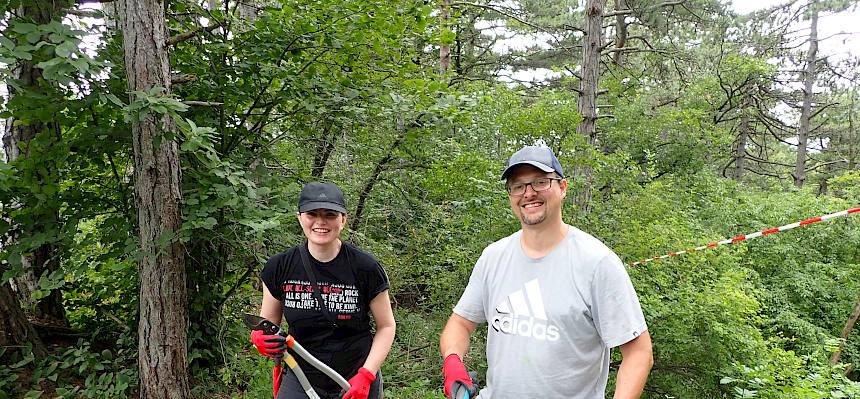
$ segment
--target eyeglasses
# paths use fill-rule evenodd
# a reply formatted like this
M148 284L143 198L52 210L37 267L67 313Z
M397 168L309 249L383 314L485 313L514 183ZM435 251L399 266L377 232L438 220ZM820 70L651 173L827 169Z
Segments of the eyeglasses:
M525 194L526 187L530 185L535 192L540 192L550 189L553 180L563 180L562 178L550 177L543 177L527 182L520 182L506 186L506 191L512 196L520 196Z

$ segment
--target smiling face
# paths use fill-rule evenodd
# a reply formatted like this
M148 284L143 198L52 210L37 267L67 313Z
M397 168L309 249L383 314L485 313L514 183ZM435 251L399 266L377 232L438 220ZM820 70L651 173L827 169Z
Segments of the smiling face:
M298 218L304 234L311 243L324 247L335 243L346 224L346 215L333 210L323 209L316 209L305 212L298 213Z
M562 201L565 197L567 184L566 180L553 181L547 190L538 192L530 185L526 186L525 192L519 196L509 195L510 206L514 214L521 222L522 227L539 225L548 220L561 222L561 209ZM506 183L508 186L518 184L531 182L538 178L549 177L557 177L556 173L547 173L528 165L518 167L511 172Z

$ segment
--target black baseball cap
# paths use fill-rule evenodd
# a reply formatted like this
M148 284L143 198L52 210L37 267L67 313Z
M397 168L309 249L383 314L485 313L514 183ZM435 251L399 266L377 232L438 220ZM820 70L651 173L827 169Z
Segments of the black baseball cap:
M328 183L312 182L305 185L301 191L298 204L299 208L299 212L305 212L317 209L324 209L333 210L345 214L347 213L344 197L342 192L336 185Z
M526 146L513 154L508 161L506 167L502 173L501 180L505 180L514 167L525 164L533 166L545 172L556 172L560 177L564 178L563 170L559 161L551 148L540 146Z

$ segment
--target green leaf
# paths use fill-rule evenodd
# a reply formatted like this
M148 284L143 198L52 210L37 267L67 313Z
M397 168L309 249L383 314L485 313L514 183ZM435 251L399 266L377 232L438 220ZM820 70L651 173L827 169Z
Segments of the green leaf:
M21 34L27 34L38 30L38 26L34 24L28 23L23 23L19 22L14 24L11 28L13 32Z
M75 43L71 41L66 41L55 47L55 54L59 57L65 58L69 58L77 49L77 47Z
M119 107L124 107L126 106L118 97L113 94L109 93L108 92L105 96L110 102L118 106Z
M41 39L42 36L40 31L35 31L27 34L26 33L25 39L28 43L33 44L34 44L38 43Z

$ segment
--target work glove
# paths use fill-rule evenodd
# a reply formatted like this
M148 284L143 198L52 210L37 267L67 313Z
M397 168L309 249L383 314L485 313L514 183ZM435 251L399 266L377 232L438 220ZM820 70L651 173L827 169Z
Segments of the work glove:
M278 335L266 335L262 330L252 330L250 337L251 341L255 346L260 354L272 358L281 357L286 349L285 337Z
M444 384L444 391L447 398L458 399L452 397L452 387L456 384L460 384L467 389L471 397L475 396L476 390L471 379L468 374L464 364L457 354L451 354L445 359L443 364Z
M376 376L368 370L363 367L358 370L358 372L353 377L349 379L350 388L341 399L367 399L372 382L376 380Z

